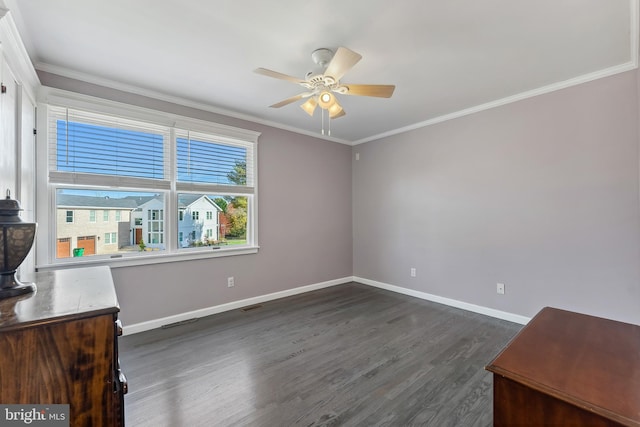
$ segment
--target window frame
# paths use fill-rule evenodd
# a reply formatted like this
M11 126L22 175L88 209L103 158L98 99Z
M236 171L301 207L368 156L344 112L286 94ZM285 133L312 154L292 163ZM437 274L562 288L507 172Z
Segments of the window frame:
M38 207L37 216L40 230L37 236L36 251L36 266L40 269L58 268L65 266L100 264L120 267L249 254L258 253L258 140L261 132L253 131L130 105L43 86L39 97L37 125L40 130L37 134L38 142L38 170L47 172L36 175ZM92 180L90 184L72 184L54 183L50 181L49 152L49 106L68 108L121 117L168 127L170 131L168 163L170 189L152 189L148 188L103 186ZM48 214L57 210L55 198L56 189L72 187L91 190L124 191L152 191L165 194L163 224L165 250L126 254L105 254L88 257L56 258L55 246L57 241L55 215ZM201 193L216 193L248 197L250 201L247 211L247 244L237 247L210 247L182 248L178 239L178 194L186 192ZM177 182L176 133L185 130L202 133L216 137L223 144L229 141L249 147L252 157L253 186L239 188L218 186L215 192L207 185Z

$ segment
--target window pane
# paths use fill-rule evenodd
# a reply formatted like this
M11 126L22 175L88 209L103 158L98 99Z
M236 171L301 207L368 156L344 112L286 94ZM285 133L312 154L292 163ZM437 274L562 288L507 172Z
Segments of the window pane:
M246 147L230 145L208 141L203 138L197 139L188 136L176 138L177 154L177 182L188 182L247 186L247 167L248 151Z
M125 118L70 109L49 106L50 117L49 126L51 154L50 159L52 171L74 172L153 179L164 179L167 173L165 161L169 131L167 127Z
M87 256L135 253L144 250L164 250L164 225L161 220L151 221L143 220L149 212L164 212L164 195L144 192L83 190L75 189L57 189L56 194L57 217L56 226L57 251L56 258L63 258L71 256ZM97 208L104 211L103 218L108 218L111 212L120 211L120 221L107 222L103 221L95 222L95 210L88 208ZM153 242L143 239L148 233L152 234ZM75 221L71 223L67 221L70 212ZM93 212L94 221L91 221L91 212Z
M178 196L178 207L183 219L178 222L178 247L183 248L203 246L234 245L247 245L247 217L249 197L232 195L213 195L181 193ZM199 215L203 211L207 212L207 215Z
M56 170L61 171L158 179L164 179L164 135L160 134L70 121L57 120L56 125L57 134L56 161Z

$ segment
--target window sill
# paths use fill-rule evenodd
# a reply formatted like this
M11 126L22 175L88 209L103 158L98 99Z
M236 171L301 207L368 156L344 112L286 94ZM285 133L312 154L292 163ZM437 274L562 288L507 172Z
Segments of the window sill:
M125 256L117 258L97 257L82 257L72 258L54 263L36 266L37 271L42 271L62 269L82 267L97 265L107 265L113 268L125 267L156 264L204 259L253 254L258 252L260 246L244 246L240 248L200 249L184 249L177 252L150 255L144 254Z

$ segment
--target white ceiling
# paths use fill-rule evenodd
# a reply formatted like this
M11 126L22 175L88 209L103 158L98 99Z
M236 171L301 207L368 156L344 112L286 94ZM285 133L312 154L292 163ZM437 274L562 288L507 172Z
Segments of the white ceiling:
M136 92L157 97L205 105L218 112L319 136L321 121L319 110L311 118L298 106L302 101L275 110L267 106L304 91L294 84L252 73L255 68L262 67L302 78L314 65L309 54L316 48L344 46L361 54L364 58L342 79L342 83L396 84L396 91L391 99L348 96L338 97L348 115L332 121L332 140L354 144L468 112L610 74L634 68L637 62L638 0L397 0L327 0L314 2L295 0L266 1L262 0L6 0L35 68L118 88L135 88Z

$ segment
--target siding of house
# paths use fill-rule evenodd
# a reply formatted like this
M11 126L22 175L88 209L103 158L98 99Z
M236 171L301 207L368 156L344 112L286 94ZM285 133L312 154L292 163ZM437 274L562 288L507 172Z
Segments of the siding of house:
M219 240L218 229L218 221L220 209L209 199L203 196L187 206L183 212L183 220L178 222L178 234L182 233L183 239L179 243L183 246L188 246L191 241L205 242L209 239L215 241ZM198 212L198 220L194 219L194 212ZM207 219L207 212L211 212L211 219ZM207 230L210 230L211 237L207 237ZM195 232L195 237L191 237L193 232Z
M78 248L78 237L95 236L95 253L102 254L117 253L120 246L118 242L124 242L129 240L128 226L126 235L122 236L120 230L120 225L116 220L116 211L120 211L120 223L124 222L128 224L130 216L130 211L122 209L89 208L67 207L62 206L57 209L56 217L57 225L57 239L70 238L71 248ZM105 243L105 233L116 233L117 239L116 243ZM73 211L73 223L66 222L67 215L67 211ZM108 211L109 218L108 222L103 220L103 211ZM90 221L90 212L95 211L95 221Z

